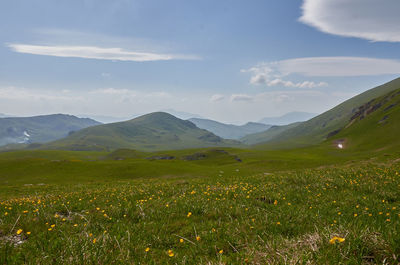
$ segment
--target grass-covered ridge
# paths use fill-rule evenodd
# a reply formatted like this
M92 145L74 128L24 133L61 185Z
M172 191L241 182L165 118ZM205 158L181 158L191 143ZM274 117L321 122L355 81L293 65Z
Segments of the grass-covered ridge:
M128 121L96 126L84 129L73 134L65 138L48 144L41 147L41 149L81 150L89 151L108 150L114 150L122 148L128 148L147 151L194 148L217 146L239 146L240 142L226 140L211 133L205 130L197 128L192 122L179 119L169 114L161 112L155 112Z

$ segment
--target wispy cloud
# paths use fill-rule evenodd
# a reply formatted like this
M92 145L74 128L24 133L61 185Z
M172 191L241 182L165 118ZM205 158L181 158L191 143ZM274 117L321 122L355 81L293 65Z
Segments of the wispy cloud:
M253 101L254 97L249 95L243 94L233 94L232 96L231 94L230 100L233 102L240 102L238 101L246 102Z
M302 15L299 20L306 24L314 27L323 32L336 35L361 38L374 41L400 42L400 18L399 14L400 6L400 1L396 0L387 0L383 1L371 0L353 0L349 1L339 0L304 0L302 7Z
M107 88L97 89L90 91L90 93L94 94L98 94L115 95L125 95L129 94L134 95L136 94L132 91L127 89L118 89L114 88L110 87L112 88Z
M220 94L215 94L211 96L210 99L211 102L217 102L222 100L225 99L225 96Z
M8 44L9 48L16 52L21 53L61 57L70 57L77 58L96 59L118 61L128 61L141 62L154 61L177 60L196 60L200 58L193 55L169 54L133 51L120 48L108 48L92 46L73 46L51 45L40 45L18 44Z
M368 76L390 74L400 74L400 61L396 60L374 58L356 57L310 57L306 58L298 58L285 60L274 62L266 62L260 63L253 67L240 71L251 73L250 83L254 85L280 86L284 87L303 88L312 88L325 86L329 85L325 82L319 82L309 81L295 82L286 80L290 74L295 74L310 77L339 77L362 76Z

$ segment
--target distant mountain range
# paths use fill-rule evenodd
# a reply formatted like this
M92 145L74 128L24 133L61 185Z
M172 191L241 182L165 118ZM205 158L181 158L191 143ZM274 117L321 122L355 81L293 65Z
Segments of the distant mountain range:
M64 138L42 146L40 148L45 149L80 150L113 150L123 148L129 148L144 151L152 151L176 149L198 148L203 147L238 146L242 145L238 141L226 140L208 131L199 128L190 121L182 120L170 114L162 112L155 112L128 121L109 124L104 124L83 129Z
M318 115L319 114L314 113L302 112L289 112L289 113L276 117L267 117L260 120L259 123L275 125L286 125L297 122L306 121Z
M247 135L260 132L265 131L271 127L271 125L267 125L259 123L250 122L240 126L236 125L228 124L221 123L216 121L207 119L192 118L188 120L192 122L198 127L210 131L216 135L226 139L239 139Z
M57 114L52 115L48 115L29 117L14 117L0 118L0 146L9 144L22 143L42 143L56 140L65 137L70 133L87 127L100 124L100 123L94 120L85 118L86 119L78 118L71 115Z
M400 131L400 78L383 85L369 90L348 100L328 111L306 121L292 123L285 125L270 125L258 123L249 123L239 126L198 118L183 120L164 112L157 112L148 114L126 121L107 124L101 124L95 120L60 114L20 118L0 118L0 145L15 144L24 144L21 148L31 143L45 143L27 146L32 149L95 150L101 150L134 149L140 151L153 151L179 149L211 147L241 147L252 144L254 148L269 149L290 148L320 144L331 145L340 144L341 148L380 148L394 145L400 142L398 135ZM262 119L272 123L285 123L291 120L305 119L315 114L296 112L277 118Z

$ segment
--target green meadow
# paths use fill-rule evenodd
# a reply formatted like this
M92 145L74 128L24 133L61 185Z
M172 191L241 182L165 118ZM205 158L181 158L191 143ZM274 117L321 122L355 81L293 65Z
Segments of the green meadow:
M395 264L399 262L400 236L398 229L400 222L400 168L399 153L380 151L367 155L322 145L303 149L266 151L227 148L186 150L151 153L123 150L112 152L28 151L5 152L0 154L1 201L0 206L0 263L5 264L244 264L367 264L376 263Z

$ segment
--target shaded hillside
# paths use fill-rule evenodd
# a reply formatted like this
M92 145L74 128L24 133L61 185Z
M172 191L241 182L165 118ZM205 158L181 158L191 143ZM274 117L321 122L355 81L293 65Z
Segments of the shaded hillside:
M48 115L29 117L16 117L0 118L0 146L9 144L24 143L42 143L56 140L65 137L70 133L81 129L100 124L100 123L94 120L86 118L78 118L71 115L55 114L53 115Z
M375 99L385 95L399 88L400 88L400 78L399 78L380 86L376 87L354 97L342 103L328 111L308 121L304 122L293 128L284 131L268 140L265 145L259 147L261 148L270 147L274 148L304 146L320 143L328 138L328 136L332 136L346 126L359 109L359 107Z
M66 138L45 145L39 148L46 149L81 150L112 150L124 148L129 148L144 151L149 151L205 147L222 146L239 146L240 142L226 140L198 127L191 122L179 119L169 114L161 112L156 112L139 117L125 122L121 122L96 126L82 130L71 135Z
M251 134L264 131L270 128L272 126L259 123L250 122L240 126L230 124L226 124L212 120L206 119L193 118L188 120L192 122L198 127L207 130L217 135L226 139L239 139L249 134Z

